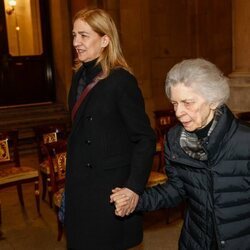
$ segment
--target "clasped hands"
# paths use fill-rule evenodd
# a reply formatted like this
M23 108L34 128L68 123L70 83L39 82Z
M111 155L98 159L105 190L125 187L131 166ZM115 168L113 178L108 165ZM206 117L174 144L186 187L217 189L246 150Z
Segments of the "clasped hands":
M139 195L127 188L118 188L118 187L112 190L112 194L110 197L110 202L115 204L116 209L115 210L115 214L118 216L124 217L126 214L127 216L130 214L134 211L139 199Z

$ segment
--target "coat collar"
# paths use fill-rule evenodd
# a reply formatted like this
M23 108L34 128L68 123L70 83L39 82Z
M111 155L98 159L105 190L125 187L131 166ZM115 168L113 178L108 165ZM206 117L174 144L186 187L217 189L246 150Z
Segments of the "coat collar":
M226 105L225 105L221 107L222 114L216 126L209 137L207 142L206 143L207 145L207 149L210 161L213 162L217 159L222 150L224 145L230 140L238 126L238 122L235 118L233 114Z
M238 126L238 122L235 118L231 111L230 111L226 105L222 105L221 110L222 114L216 126L208 138L208 140L204 142L204 146L208 154L208 160L210 164L213 164L218 158L222 151L225 144L233 135ZM190 159L184 152L181 148L179 139L181 134L182 128L182 124L178 124L171 129L168 135L167 143L169 148L166 153L167 156L171 158L168 159L175 159L180 158L185 161L187 160L190 161ZM202 162L197 160L193 159L194 165L201 166ZM194 163L197 162L197 164Z

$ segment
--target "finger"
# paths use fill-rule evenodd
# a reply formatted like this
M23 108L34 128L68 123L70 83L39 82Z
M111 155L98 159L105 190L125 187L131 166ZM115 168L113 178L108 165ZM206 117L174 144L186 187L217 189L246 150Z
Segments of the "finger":
M126 201L119 201L119 202L120 203L116 202L115 203L116 210L118 208L125 208L123 207L128 206L128 202Z
M121 194L117 193L113 193L115 194L110 195L110 202L113 202L119 199L119 197L122 197Z
M116 209L115 212L116 215L122 217L124 217L126 213L125 213L124 209Z
M133 198L132 196L131 201L126 212L126 215L128 215L134 212L136 206L138 201L138 199L137 195L133 195Z
M129 202L129 200L130 198L123 194L119 195L117 195L112 198L113 202L117 203L124 202Z
M113 189L112 188L112 193L115 193L121 190L121 188L117 187Z
M127 195L125 194L124 193L120 188L120 190L110 195L110 201L113 202L116 198L117 197L124 197Z

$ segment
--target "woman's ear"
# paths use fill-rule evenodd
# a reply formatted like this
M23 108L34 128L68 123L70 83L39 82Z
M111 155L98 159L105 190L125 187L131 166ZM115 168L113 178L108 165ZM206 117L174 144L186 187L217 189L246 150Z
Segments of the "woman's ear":
M218 108L218 103L213 102L210 104L210 108L213 110L216 110L217 106Z
M102 36L101 41L101 47L105 48L106 46L107 48L107 44L108 45L110 40L108 36L107 35L103 35L105 36Z

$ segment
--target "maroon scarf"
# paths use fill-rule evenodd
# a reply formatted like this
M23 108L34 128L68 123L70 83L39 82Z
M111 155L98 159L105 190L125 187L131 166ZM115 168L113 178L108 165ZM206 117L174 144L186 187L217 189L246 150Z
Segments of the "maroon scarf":
M74 121L76 114L81 104L90 91L100 80L100 78L103 74L101 71L93 80L93 81L86 86L82 92L80 96L74 105L73 109L72 110L71 117L72 121Z

